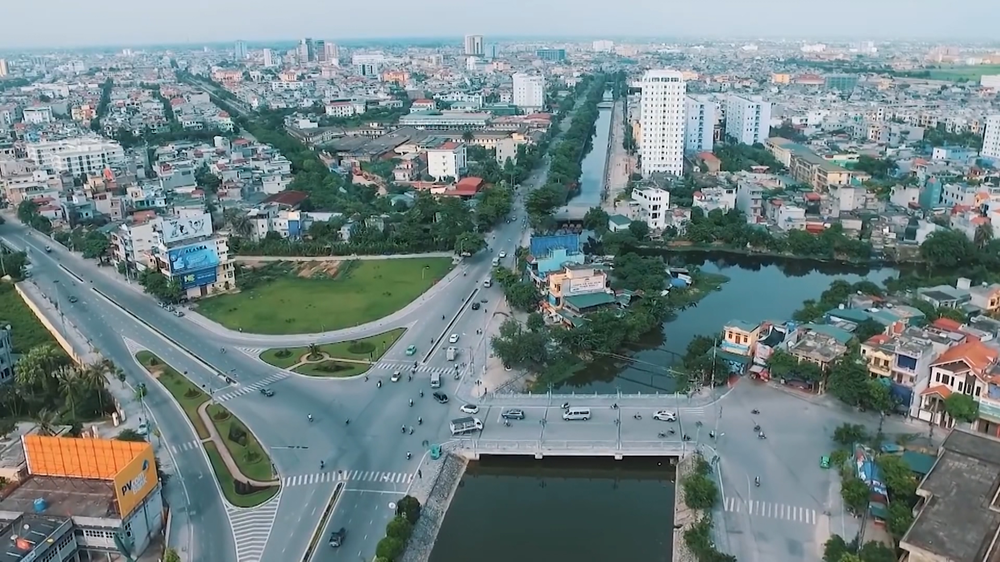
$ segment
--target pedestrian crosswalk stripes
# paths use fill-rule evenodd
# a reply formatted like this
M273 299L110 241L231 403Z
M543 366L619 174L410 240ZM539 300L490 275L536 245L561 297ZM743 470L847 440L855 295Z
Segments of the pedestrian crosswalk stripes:
M171 453L176 454L187 451L196 450L200 446L200 442L196 441L191 441L183 443L176 445L170 445L169 449Z
M256 348L238 347L237 350L244 354L254 358L258 358L262 353L269 348Z
M258 562L262 560L262 556L274 523L280 501L280 491L276 496L263 505L255 508L245 509L227 505L226 509L234 535L238 562Z
M241 386L231 390L226 390L219 393L213 397L216 401L223 402L249 393L258 391L268 385L286 378L290 376L287 372L278 372L266 378L252 384Z
M361 482L395 484L409 484L413 479L412 473L348 470L332 470L323 472L282 477L282 485L290 487L342 481L351 482Z
M777 519L814 525L817 523L817 512L809 508L755 500L742 500L738 498L729 497L724 499L724 508L726 512L737 513L746 513L751 516Z
M379 369L396 371L397 370L406 374L411 372L414 364L406 362L390 361L385 360L377 362L374 367ZM415 370L419 373L436 373L442 375L454 371L447 368L437 367L431 367L424 365L418 365Z

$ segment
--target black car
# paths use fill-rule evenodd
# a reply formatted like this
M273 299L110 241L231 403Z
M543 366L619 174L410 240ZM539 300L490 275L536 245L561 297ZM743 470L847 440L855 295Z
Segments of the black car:
M271 397L274 396L274 391L268 388L261 388L260 391L261 394L267 397Z
M449 399L445 393L441 392L434 392L432 395L435 400L440 403L444 404L448 403Z
M332 532L329 541L330 546L336 548L342 545L346 535L346 531L344 527L340 529Z
M474 302L473 304L472 302L471 309L474 310L479 310L481 307L480 303L476 302Z
M523 410L519 409L510 409L510 410L503 411L501 415L503 419L512 420L521 420L525 419L525 414Z

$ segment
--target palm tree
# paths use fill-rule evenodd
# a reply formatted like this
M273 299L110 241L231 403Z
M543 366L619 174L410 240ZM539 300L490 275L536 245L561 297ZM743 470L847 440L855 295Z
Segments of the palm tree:
M85 366L78 370L78 377L80 382L84 389L93 391L97 393L100 407L102 415L104 413L103 404L104 391L107 385L106 371L106 367L103 363L99 363Z
M48 387L52 381L52 374L62 365L66 363L65 357L51 345L42 345L33 348L18 361L15 371L15 375L17 382L25 387Z
M61 394L63 395L70 410L71 419L75 422L77 418L76 411L76 404L79 391L81 387L81 381L75 369L67 367L59 368L56 376Z
M224 212L224 219L226 223L231 229L233 234L242 238L249 238L253 231L253 224L245 213L237 209L226 209Z
M56 412L47 409L43 409L36 416L35 421L38 426L38 432L40 435L49 436L55 435L55 426L57 425L58 415Z
M981 250L988 246L993 241L994 235L992 224L985 222L977 226L974 233L974 242L977 248Z

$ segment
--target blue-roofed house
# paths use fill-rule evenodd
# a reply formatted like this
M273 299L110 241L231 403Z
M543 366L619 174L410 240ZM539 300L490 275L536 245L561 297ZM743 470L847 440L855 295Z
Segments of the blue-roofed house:
M547 283L548 274L561 271L567 266L584 264L585 256L581 248L580 236L576 234L569 235L533 236L530 241L528 263L529 272L537 285Z

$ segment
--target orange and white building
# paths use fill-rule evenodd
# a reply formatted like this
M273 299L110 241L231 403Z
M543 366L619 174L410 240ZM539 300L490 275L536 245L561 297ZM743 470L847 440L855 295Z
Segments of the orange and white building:
M150 443L101 439L24 435L22 441L27 475L7 484L0 497L0 529L8 539L4 553L17 559L52 562L116 560L123 545L135 555L142 553L163 527L165 514L153 449Z

